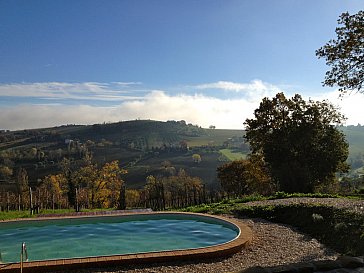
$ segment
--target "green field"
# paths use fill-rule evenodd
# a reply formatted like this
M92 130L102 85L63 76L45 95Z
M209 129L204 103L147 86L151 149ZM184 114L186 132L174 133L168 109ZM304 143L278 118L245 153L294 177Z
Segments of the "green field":
M221 149L220 152L223 155L231 161L243 159L247 159L246 158L247 155L243 153L234 151L230 149Z
M187 144L191 147L209 145L221 146L227 139L236 136L234 137L239 137L243 136L244 132L243 130L238 130L218 129L204 129L205 133L197 137L186 137Z

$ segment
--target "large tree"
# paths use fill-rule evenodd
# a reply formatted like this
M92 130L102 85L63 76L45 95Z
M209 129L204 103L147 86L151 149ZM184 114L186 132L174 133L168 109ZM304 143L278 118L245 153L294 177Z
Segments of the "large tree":
M332 182L337 172L347 170L348 166L345 161L348 155L348 145L342 132L338 130L336 125L341 124L344 118L333 105L326 101L306 101L298 94L288 100L283 93L279 93L272 99L264 98L254 113L255 118L245 120L246 138L250 145L252 154L259 154L263 156L272 177L278 185L280 189L289 192L312 192L319 186Z
M339 26L338 26L335 31L337 35L337 40L332 40L316 51L316 55L320 58L325 58L327 65L331 66L331 70L327 71L323 84L329 86L339 85L339 91L343 94L352 91L357 91L363 93L364 69L364 11L359 11L357 14L351 15L348 12L342 13L338 21Z

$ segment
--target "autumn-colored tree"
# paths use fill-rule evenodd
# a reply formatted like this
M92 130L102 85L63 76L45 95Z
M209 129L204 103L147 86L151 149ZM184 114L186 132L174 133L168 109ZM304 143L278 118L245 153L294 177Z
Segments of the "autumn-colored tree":
M96 196L99 202L105 207L111 207L125 209L125 187L124 182L121 177L121 175L125 174L127 170L120 169L118 161L113 161L109 163L106 163L101 169L99 173L99 177L96 182L97 184L98 191Z
M141 204L141 195L139 190L133 189L126 189L125 194L125 196L126 206L130 208L136 208L140 206Z
M244 195L248 194L257 193L265 195L269 195L273 191L274 187L270 177L267 171L264 163L261 157L255 155L247 159L236 160L225 164L221 166L217 169L219 179L223 190L230 196L238 197Z
M193 162L198 164L199 163L200 163L202 159L200 155L198 154L193 154L192 156Z
M96 164L89 163L80 168L73 173L72 178L74 184L77 185L77 201L82 205L91 208L95 207L95 198L97 189L95 180L96 182L98 175L98 170ZM79 193L81 192L83 193L82 198ZM86 189L86 193L83 192L83 189Z
M68 188L68 184L67 180L64 176L63 174L58 174L54 175L49 175L44 178L39 188L43 194L44 197L45 195L46 200L42 200L46 202L46 207L50 207L54 209L57 207L57 208L66 207L66 204L68 200L67 195L69 189Z

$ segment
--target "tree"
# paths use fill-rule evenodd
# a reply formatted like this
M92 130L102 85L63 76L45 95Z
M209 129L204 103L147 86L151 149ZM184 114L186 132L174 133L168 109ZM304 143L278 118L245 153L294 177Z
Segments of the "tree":
M10 178L13 174L13 169L7 166L1 166L0 164L0 180L9 180Z
M70 163L72 162L68 159L63 157L63 159L60 165L61 165L62 173L63 177L66 179L68 188L67 194L69 205L73 207L77 210L76 190L77 186L74 179L75 165Z
M341 94L345 94L349 91L357 90L363 94L364 90L362 90L364 78L364 11L359 11L357 14L351 15L347 12L342 14L338 20L339 27L336 28L337 40L331 40L325 45L316 51L316 55L320 58L325 58L327 65L331 66L331 70L326 72L326 75L323 84L327 86L331 86L338 85Z
M65 198L68 192L68 182L66 178L65 178L63 174L57 174L55 175L49 175L44 178L41 185L40 184L40 189L41 191L45 191L47 205L48 205L49 202L51 205L50 207L55 208L56 203L58 208L61 208L63 202L63 206L65 207Z
M344 118L333 105L326 101L321 102L305 101L297 94L290 99L286 98L283 93L279 93L271 100L265 97L254 113L255 119L246 119L246 138L250 145L252 154L260 154L264 159L272 177L282 190L289 192L312 192L319 186L332 182L337 172L344 172L348 170L346 162L348 154L348 145L342 132L338 130L336 125L341 124Z
M241 196L245 194L260 193L258 194L268 195L272 193L274 187L271 180L261 156L253 155L248 159L234 160L236 161L229 162L217 168L218 175L222 188L228 195L233 196Z
M165 197L164 186L162 180L158 178L158 179L151 175L146 178L146 185L144 186L144 190L146 194L147 203L146 205L151 207L154 210L164 210L165 208Z
M103 166L99 172L99 176L98 183L99 187L98 196L100 200L104 207L112 207L121 209L125 209L125 187L124 182L120 176L127 173L127 171L123 169L120 169L118 161L111 161L113 162L107 163Z
M100 170L95 164L89 164L81 168L76 172L75 171L74 179L77 185L86 186L88 190L89 201L92 208L96 207L107 208L113 207L114 208L125 209L125 189L124 182L121 177L124 174L128 172L124 169L120 169L118 161L114 161L104 164Z
M17 189L19 198L20 198L20 202L19 207L23 207L25 204L27 197L29 193L29 189L28 176L26 169L20 167L17 173L16 182Z
M198 164L198 163L202 162L200 161L202 160L200 155L198 154L193 154L192 156L193 162Z

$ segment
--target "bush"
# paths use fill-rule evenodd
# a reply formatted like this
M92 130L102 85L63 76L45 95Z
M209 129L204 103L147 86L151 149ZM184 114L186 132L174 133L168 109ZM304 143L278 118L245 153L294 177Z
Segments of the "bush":
M364 254L364 216L344 210L326 206L316 205L301 205L295 204L293 205L263 206L255 206L253 207L243 206L231 211L236 215L234 216L242 217L263 218L272 221L291 225L296 227L303 232L309 234L342 254L358 256Z

